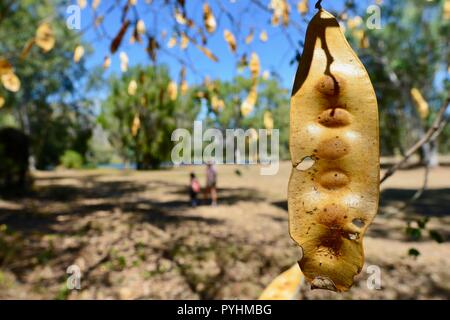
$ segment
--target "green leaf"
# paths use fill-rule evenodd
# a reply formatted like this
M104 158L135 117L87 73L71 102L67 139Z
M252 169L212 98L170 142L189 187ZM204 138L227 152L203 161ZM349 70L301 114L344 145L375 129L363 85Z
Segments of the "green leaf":
M430 218L426 217L425 218L421 220L417 220L417 225L418 223L419 228L424 229L425 229L426 225L429 221L429 219Z
M408 252L409 257L410 256L412 256L416 257L420 255L420 253L417 249L413 248L410 248Z
M422 235L421 230L418 228L407 227L406 232L407 236L412 240L416 241L420 239Z
M437 242L439 243L443 243L444 241L444 239L442 235L438 232L434 230L430 230L429 232L429 236Z

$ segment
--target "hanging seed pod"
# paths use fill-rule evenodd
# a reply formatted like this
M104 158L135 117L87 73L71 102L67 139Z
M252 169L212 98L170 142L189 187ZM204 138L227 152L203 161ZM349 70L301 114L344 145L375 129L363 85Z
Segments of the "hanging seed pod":
M419 114L421 118L421 119L425 119L428 117L429 113L429 106L427 102L423 97L420 91L416 88L412 88L411 91L411 95L413 99L413 101Z
M104 69L108 69L110 67L111 63L111 58L108 56L107 55L104 59L103 66Z
M213 33L216 29L217 24L213 13L208 3L204 3L203 8L203 17L205 29L206 29L208 33Z
M132 96L134 96L136 94L138 86L137 82L135 80L131 80L128 86L128 90L127 90L129 95Z
M40 47L44 52L48 52L52 50L54 48L55 44L55 39L53 30L50 24L46 23L44 23L40 25L36 31L35 41L36 45Z
M233 51L231 52L235 53L237 48L236 40L232 32L228 30L224 30L224 36L225 40L227 43L229 47L230 51Z
M175 101L177 99L178 93L178 86L176 82L172 81L168 84L167 90L170 100Z
M379 195L379 130L377 101L374 90L366 70L348 43L335 17L324 10L320 10L309 24L306 35L305 48L300 61L292 92L290 118L290 149L293 166L288 191L289 223L291 237L302 248L303 254L299 264L303 273L313 288L319 288L337 291L346 291L352 286L354 276L361 271L364 261L362 239L369 225L377 212ZM308 167L303 167L302 163L308 159L313 161Z
M275 278L264 290L258 299L261 300L291 300L298 294L300 287L303 282L304 278L297 263L290 268Z
M259 57L255 52L253 53L252 53L250 58L249 67L251 74L252 79L255 81L259 77L260 71L260 62Z
M73 58L75 63L78 63L84 55L85 51L83 46L79 45L75 48L74 52L74 56Z
M128 65L129 61L128 56L125 52L121 52L120 55L120 67L122 72L127 72L128 68Z
M134 116L131 128L131 133L134 138L137 134L141 126L140 118L138 114L134 114L136 115Z

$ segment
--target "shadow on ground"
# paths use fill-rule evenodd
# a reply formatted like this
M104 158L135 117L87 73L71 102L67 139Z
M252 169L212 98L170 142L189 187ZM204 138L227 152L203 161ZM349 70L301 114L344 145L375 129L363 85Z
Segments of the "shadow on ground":
M136 287L130 293L142 287L144 281L159 288L151 293L140 293L139 297L154 298L162 297L214 299L228 297L238 297L255 298L262 288L277 274L289 266L296 258L297 248L293 246L287 234L287 215L273 207L287 211L287 201L270 202L274 211L270 214L261 211L251 216L266 223L263 237L260 230L245 233L235 225L228 224L207 210L194 211L190 208L187 187L181 183L161 180L139 180L125 179L119 174L113 181L105 179L105 175L76 176L52 177L36 178L36 188L21 197L10 197L0 204L0 225L5 224L8 228L8 234L3 239L0 229L0 267L12 271L22 285L31 283L54 293L65 280L65 266L72 264L75 256L87 256L86 251L92 250L94 257L98 249L104 249L97 260L87 263L93 271L91 275L86 275L92 285L90 289L98 286L102 292L108 292L108 297L122 297L114 277L133 276L136 269L140 271ZM405 215L391 217L389 210L408 201L416 191L407 189L385 189L381 195L380 213L368 231L369 237L404 240ZM426 216L438 219L448 216L450 212L450 188L428 190L405 210L409 216ZM221 209L228 214L229 207L244 202L243 206L250 207L248 203L268 202L267 198L255 189L245 187L219 188ZM60 273L40 281L41 270L49 265ZM190 290L191 295L185 296L180 293L160 293L165 287L186 292ZM188 287L180 287L181 282L167 283L174 279L179 279L180 275ZM40 279L29 280L30 269ZM90 292L88 298L99 297ZM156 269L146 270L156 264Z
M450 188L432 189L426 190L419 199L413 202L409 202L417 190L413 189L403 189L389 188L382 191L380 195L380 200L379 213L374 221L369 228L367 233L370 237L387 238L399 240L405 240L405 233L406 223L402 222L398 224L384 223L386 219L392 220L393 216L389 214L394 208L397 212L401 211L406 218L403 220L425 217L441 218L450 216ZM271 204L288 212L287 201L276 201ZM450 233L444 230L437 229L443 237L445 241L450 241ZM404 217L396 216L400 221Z
M407 213L412 213L423 216L434 217L441 217L450 215L450 188L443 188L439 189L431 189L425 190L421 197L417 200L410 203L406 209ZM382 209L387 206L394 205L400 202L407 203L413 196L417 190L413 189L400 189L390 188L382 191L380 207Z
M84 177L69 176L57 177L36 178L36 187L19 196L12 194L2 198L7 202L0 206L0 225L7 225L8 231L15 236L8 236L0 245L1 250L5 245L5 252L12 248L12 243L6 242L14 242L14 257L6 258L6 254L0 254L0 266L12 260L24 262L19 264L9 266L18 274L25 272L30 265L25 262L33 260L32 257L44 254L48 248L41 246L42 240L50 235L67 236L84 234L90 228L75 222L81 219L102 212L112 217L117 210L139 223L147 223L163 230L172 225L175 227L187 223L204 223L208 225L216 225L222 222L217 219L185 214L190 205L187 188L180 184L160 180L141 182L129 181L102 181L102 175L91 175ZM219 188L221 205L232 205L241 201L259 201L264 199L255 190L248 188ZM159 201L157 195L152 196L154 191L161 191L161 187L176 200ZM207 200L201 200L199 205L207 205ZM59 183L66 179L66 183Z

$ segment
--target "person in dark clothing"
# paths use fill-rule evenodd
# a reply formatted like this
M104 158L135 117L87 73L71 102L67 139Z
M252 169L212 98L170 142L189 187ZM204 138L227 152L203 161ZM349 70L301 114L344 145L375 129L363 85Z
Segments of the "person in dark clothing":
M22 191L26 186L29 163L29 150L30 144L29 137L21 131L15 128L6 127L0 129L0 188L7 190L16 188Z

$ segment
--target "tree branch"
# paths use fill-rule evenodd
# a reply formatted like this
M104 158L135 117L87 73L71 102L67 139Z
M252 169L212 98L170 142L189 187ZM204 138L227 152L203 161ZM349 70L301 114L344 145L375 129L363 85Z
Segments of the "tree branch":
M397 163L390 167L385 173L380 181L380 185L382 183L395 173L405 162L425 144L437 138L436 132L440 131L441 125L446 122L445 113L449 105L450 101L450 89L447 93L447 97L439 110L435 120L434 120L433 124L421 139L414 144L405 154L403 158Z

